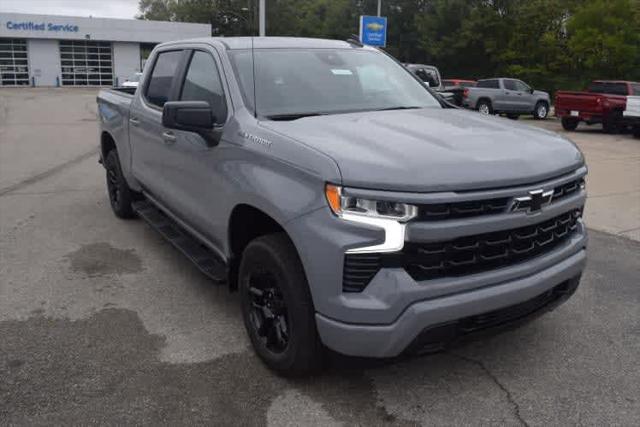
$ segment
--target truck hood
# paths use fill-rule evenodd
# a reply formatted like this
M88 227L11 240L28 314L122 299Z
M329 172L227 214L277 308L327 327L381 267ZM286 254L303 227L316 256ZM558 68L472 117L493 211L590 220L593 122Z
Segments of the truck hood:
M343 114L309 117L291 121L264 121L262 126L325 153L337 162L345 186L386 190L421 192L432 191L454 191L511 186L536 182L572 171L584 164L582 154L572 142L552 132L519 124L513 121L496 117L486 117L474 112L454 109L425 108L417 110L401 110Z

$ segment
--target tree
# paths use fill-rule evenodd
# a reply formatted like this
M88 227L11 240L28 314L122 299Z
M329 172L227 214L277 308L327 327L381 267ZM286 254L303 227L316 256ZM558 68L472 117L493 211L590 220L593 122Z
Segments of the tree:
M640 79L640 3L636 0L592 0L579 9L568 21L567 28L569 35L568 45L573 59L576 65L572 71L573 74L585 81L595 78L624 79Z

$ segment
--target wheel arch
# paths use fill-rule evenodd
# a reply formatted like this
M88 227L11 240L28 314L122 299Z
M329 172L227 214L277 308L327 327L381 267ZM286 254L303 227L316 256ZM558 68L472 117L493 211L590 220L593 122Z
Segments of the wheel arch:
M493 103L491 99L488 97L484 96L479 98L478 99L476 102L475 109L478 109L480 104L485 101L493 108Z
M104 160L109 151L113 150L117 150L116 142L112 135L107 131L102 131L100 138L100 150L101 158Z
M293 241L283 225L271 215L261 209L250 204L242 203L237 205L232 210L228 222L227 232L229 253L229 286L231 290L236 290L238 273L242 253L246 247L253 239L267 234L276 233L284 233L293 243Z

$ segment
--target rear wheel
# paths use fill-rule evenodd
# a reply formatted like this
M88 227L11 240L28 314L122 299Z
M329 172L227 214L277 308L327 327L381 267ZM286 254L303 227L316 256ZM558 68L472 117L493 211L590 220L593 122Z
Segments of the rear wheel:
M543 120L547 118L549 108L548 104L545 102L541 101L536 104L534 110L533 118L539 120Z
M130 189L123 175L119 160L118 155L116 150L110 150L104 160L104 164L106 171L106 184L111 207L115 215L121 218L126 219L135 217L135 213L132 207L132 202L137 198L137 194Z
M289 238L283 232L260 237L250 242L244 251L239 269L239 290L241 294L242 315L249 337L256 352L266 365L277 372L288 376L307 375L318 371L322 366L324 350L317 333L314 308L305 274L296 250Z
M562 126L565 130L569 131L573 131L577 128L579 121L578 119L569 117L563 117L561 120Z
M478 102L477 107L478 112L485 115L489 115L493 114L493 109L490 101L486 100L482 100Z
M620 132L619 118L620 120L620 113L616 112L612 112L604 118L602 124L604 132L608 134L614 134Z

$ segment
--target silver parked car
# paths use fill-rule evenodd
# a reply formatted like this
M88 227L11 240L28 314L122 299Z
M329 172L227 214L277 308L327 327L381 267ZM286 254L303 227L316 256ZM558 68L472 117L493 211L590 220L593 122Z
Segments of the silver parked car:
M545 119L549 113L550 103L550 95L546 92L535 90L520 80L508 78L493 78L478 81L476 87L465 88L463 95L463 106L469 108L477 110L483 114L506 114L508 118L516 119L521 115L532 115L536 119Z

